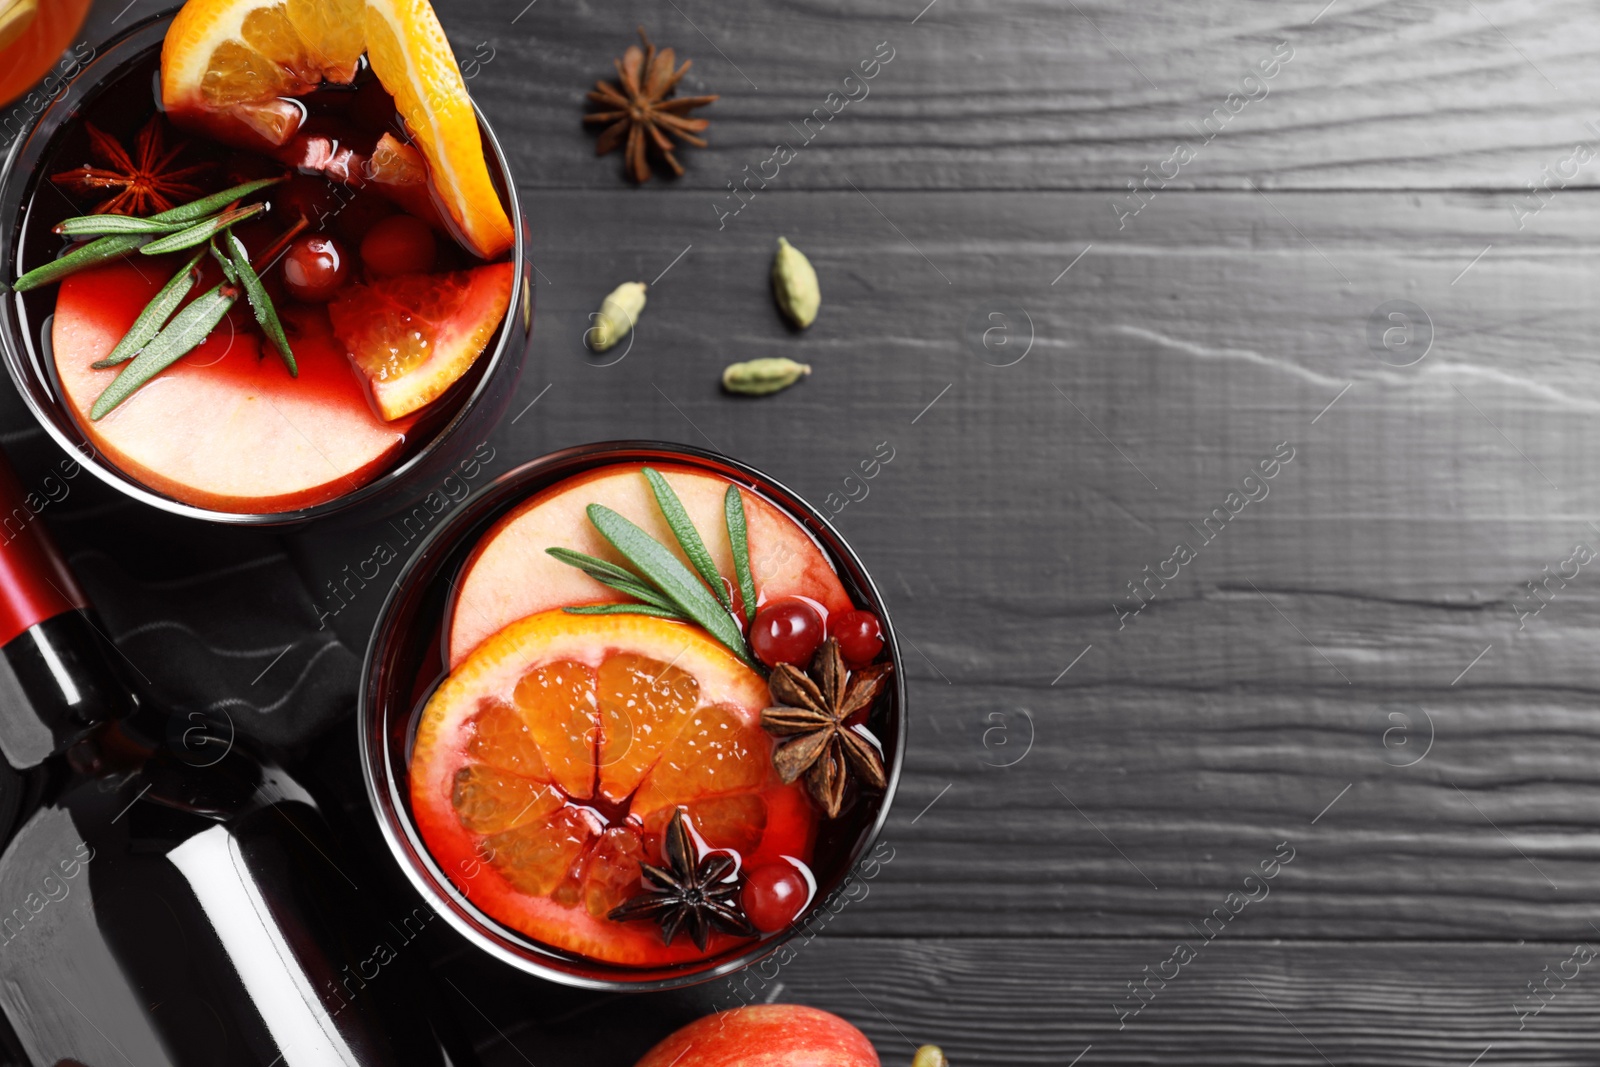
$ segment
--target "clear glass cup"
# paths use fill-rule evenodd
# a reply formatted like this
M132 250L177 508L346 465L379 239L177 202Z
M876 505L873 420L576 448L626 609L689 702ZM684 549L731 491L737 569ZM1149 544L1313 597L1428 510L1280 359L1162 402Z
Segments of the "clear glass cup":
M900 653L884 601L854 552L824 516L794 493L754 468L708 450L659 442L620 441L577 446L533 460L482 488L418 546L381 610L365 658L359 697L360 760L369 798L389 851L426 904L477 948L525 972L568 985L594 989L642 991L699 983L747 967L775 951L821 909L876 842L896 790L904 759L906 694ZM726 478L765 498L798 522L823 549L855 604L879 616L893 670L889 685L866 724L882 744L888 782L882 796L863 793L848 818L820 823L813 871L819 884L808 908L785 930L705 960L659 968L624 968L550 948L502 925L478 909L436 863L419 834L410 811L408 769L415 728L426 701L446 673L443 620L461 568L487 529L525 500L558 482L603 466L648 462L686 465Z
M147 486L96 452L63 402L50 350L50 322L57 288L49 285L25 294L0 293L0 355L20 395L46 432L96 477L133 498L172 514L237 526L297 525L357 511L362 519L380 518L421 500L486 438L508 408L531 340L534 309L533 266L526 254L527 227L503 151L480 111L479 124L491 174L515 228L515 278L509 312L492 342L467 374L439 401L441 415L425 424L390 468L367 484L331 500L293 511L254 514L219 511L184 503ZM36 196L43 195L46 168L62 138L71 132L86 108L139 64L153 62L173 16L169 14L142 21L97 50L12 143L0 169L0 267L8 280L54 257L61 242L31 216Z

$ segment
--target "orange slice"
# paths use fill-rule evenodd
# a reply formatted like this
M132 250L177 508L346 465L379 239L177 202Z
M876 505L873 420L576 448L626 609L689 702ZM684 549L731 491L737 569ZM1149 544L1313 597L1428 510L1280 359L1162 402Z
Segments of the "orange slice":
M258 149L284 147L298 131L305 113L291 98L313 91L323 80L347 83L354 78L362 51L367 51L375 74L393 99L428 167L433 188L464 244L485 260L505 253L515 241L512 226L490 177L477 119L449 43L428 0L188 0L170 27L163 46L161 80L163 102L170 116L181 125L195 126L227 142Z
M366 0L365 29L369 59L378 78L390 95L427 161L436 191L467 244L483 258L492 260L510 248L514 239L511 225L488 174L477 119L452 50L428 0Z
M492 918L551 946L612 963L651 966L700 958L741 942L717 933L704 954L683 936L668 947L652 923L614 923L606 915L640 890L640 861L660 862L660 838L672 813L682 807L705 848L736 851L746 867L790 856L809 863L815 814L798 785L782 785L771 765L772 742L758 723L770 696L763 679L696 627L650 617L573 615L557 610L520 620L485 641L433 694L422 714L410 763L410 795L414 819L431 853L455 884Z
M346 288L328 308L335 335L368 381L377 407L384 420L396 420L435 400L467 371L484 350L508 311L515 274L512 263L499 263L462 272L433 275L404 275Z
M189 0L177 14L164 40L161 67L162 101L174 118L234 117L271 144L282 145L299 128L301 109L284 99L309 92L324 80L347 83L353 79L364 47L365 0Z

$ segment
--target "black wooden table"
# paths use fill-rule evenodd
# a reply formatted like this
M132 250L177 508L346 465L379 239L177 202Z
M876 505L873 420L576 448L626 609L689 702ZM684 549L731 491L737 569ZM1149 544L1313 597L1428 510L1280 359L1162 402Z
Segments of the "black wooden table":
M840 1013L869 1033L889 1065L936 1041L956 1064L1593 1064L1600 1056L1600 723L1595 715L1600 509L1592 291L1599 282L1600 11L1578 0L1065 0L820 0L436 1L473 92L507 146L530 219L539 286L536 339L510 416L491 438L497 470L577 442L641 436L713 447L764 468L828 510L882 584L908 652L912 725L908 767L887 829L893 860L777 975L640 998L576 993L523 978L439 934L433 963L489 1065L626 1064L680 1022L741 999L805 1002ZM580 124L584 94L641 25L695 63L685 91L716 92L709 149L686 151L686 177L632 189ZM779 234L807 252L821 275L823 312L804 336L788 332L774 310L765 275ZM309 588L367 553L359 531L282 537L216 536L238 552L287 557ZM581 340L602 295L624 280L650 281L649 303L626 358L592 356ZM816 368L801 386L761 402L725 397L716 382L727 362L782 354ZM130 511L88 487L50 520L90 546ZM360 650L375 597L335 620L346 646ZM47 461L39 435L13 421L6 444ZM894 457L870 482L848 477L886 441ZM216 559L151 561L173 583ZM348 722L318 744L351 744ZM874 79L847 78L876 56Z

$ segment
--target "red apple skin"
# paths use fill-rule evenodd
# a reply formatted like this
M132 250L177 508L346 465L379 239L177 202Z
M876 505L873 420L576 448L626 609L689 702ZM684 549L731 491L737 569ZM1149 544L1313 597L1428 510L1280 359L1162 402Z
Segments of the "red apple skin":
M635 1067L836 1067L880 1067L879 1056L863 1032L838 1016L808 1006L776 1004L745 1006L701 1018L663 1039L639 1060Z

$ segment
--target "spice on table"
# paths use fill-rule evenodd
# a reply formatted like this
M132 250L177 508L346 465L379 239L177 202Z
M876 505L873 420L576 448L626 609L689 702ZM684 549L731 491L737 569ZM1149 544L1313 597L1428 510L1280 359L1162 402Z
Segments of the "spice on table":
M722 386L729 392L742 395L757 396L769 395L787 388L811 373L811 366L787 358L771 357L732 364L725 369L722 376Z
M687 117L690 111L717 101L718 96L673 97L674 89L693 63L688 60L674 71L675 53L671 48L657 50L640 26L637 31L645 47L630 46L621 59L615 60L619 85L600 81L586 97L605 109L584 116L585 124L609 123L599 135L595 154L604 155L619 147L624 149L625 173L636 183L643 183L651 177L650 157L661 158L678 177L685 171L674 154L673 138L703 148L708 143L697 135L710 125L707 119Z
M923 1045L916 1050L912 1063L912 1067L949 1067L949 1061L940 1047L933 1045Z
M587 343L596 352L603 352L611 348L630 332L636 324L646 302L646 282L628 282L619 286L604 298L594 324L587 333Z
M816 319L820 305L820 290L815 270L807 257L784 238L780 237L772 268L772 282L775 299L782 313L796 327L802 329L810 326Z

